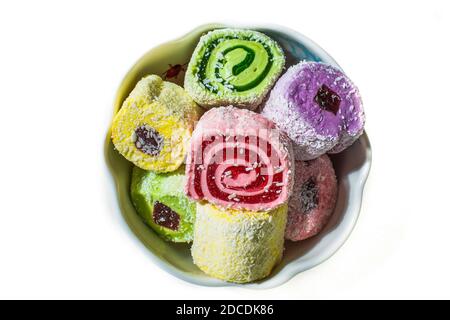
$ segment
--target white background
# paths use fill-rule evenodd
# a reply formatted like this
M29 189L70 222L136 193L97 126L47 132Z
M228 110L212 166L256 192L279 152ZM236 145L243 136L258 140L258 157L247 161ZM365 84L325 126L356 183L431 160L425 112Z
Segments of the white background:
M447 1L258 1L168 1L1 1L0 9L0 298L246 298L250 299L305 298L450 298L450 222L449 195L450 39L450 9ZM112 104L116 89L131 65L151 47L182 35L200 24L223 20L247 23L276 23L295 29L313 39L333 56L359 87L364 99L367 116L367 130L373 146L373 165L365 192L361 217L350 239L338 253L322 265L299 275L281 287L268 290L199 287L178 280L153 264L144 248L130 233L111 199L102 150L103 139L112 115Z

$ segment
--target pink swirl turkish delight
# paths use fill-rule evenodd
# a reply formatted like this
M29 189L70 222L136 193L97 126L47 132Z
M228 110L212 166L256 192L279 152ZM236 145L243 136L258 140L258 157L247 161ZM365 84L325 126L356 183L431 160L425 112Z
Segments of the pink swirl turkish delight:
M263 210L270 210L286 202L290 195L293 185L293 159L291 143L287 135L278 130L273 122L254 112L229 106L211 109L202 116L193 134L191 144L191 150L188 155L186 170L186 192L189 197L198 201L204 200L225 208L244 209L256 211Z

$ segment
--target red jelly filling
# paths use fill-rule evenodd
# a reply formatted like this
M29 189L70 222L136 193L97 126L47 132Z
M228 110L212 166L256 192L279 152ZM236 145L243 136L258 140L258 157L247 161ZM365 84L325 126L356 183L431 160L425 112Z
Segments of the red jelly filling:
M281 194L283 187L283 171L274 173L272 183L269 187L269 178L267 175L267 165L262 162L259 155L249 150L250 138L234 137L235 141L242 141L241 145L230 150L223 148L221 154L217 157L219 160L206 164L203 161L203 156L199 156L195 165L194 180L195 191L200 197L204 197L204 193L202 189L201 180L202 171L206 169L207 173L206 178L208 190L214 198L227 202L234 202L251 204L262 203L269 203L275 201ZM280 166L280 160L277 154L272 156L272 146L267 142L259 138L252 137L252 142L257 144L257 147L266 146L264 151L273 162L272 166L275 168ZM229 165L224 171L224 175L217 181L216 172L220 166L231 154L234 159L245 160L247 165ZM203 141L202 150L204 150L218 138L213 137ZM225 192L219 188L218 184L232 191L231 193ZM244 195L247 193L253 193L260 192L255 195ZM234 191L239 192L244 194L234 194ZM222 143L226 142L224 136ZM229 181L237 183L231 183L227 184Z

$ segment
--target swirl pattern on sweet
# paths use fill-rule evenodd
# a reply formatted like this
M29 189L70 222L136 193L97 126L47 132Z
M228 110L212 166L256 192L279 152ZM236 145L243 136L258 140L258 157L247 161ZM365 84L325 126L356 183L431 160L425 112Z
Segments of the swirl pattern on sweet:
M191 143L191 150L188 154L186 173L187 177L186 192L189 197L195 200L205 200L222 207L252 210L270 210L286 202L290 195L293 184L291 162L293 158L290 141L285 134L279 131L272 122L260 115L250 111L229 106L211 109L201 118L194 131Z
M259 32L249 30L227 29L218 29L210 32L201 38L195 50L188 67L185 80L185 87L197 103L207 108L222 105L232 104L236 106L253 109L259 104L270 89L280 74L285 62L284 54L281 48L274 40Z

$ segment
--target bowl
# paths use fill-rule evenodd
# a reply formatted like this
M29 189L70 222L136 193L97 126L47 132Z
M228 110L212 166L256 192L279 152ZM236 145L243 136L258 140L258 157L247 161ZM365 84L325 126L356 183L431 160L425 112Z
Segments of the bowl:
M233 284L212 278L205 274L193 264L189 245L166 242L156 235L141 219L132 205L129 192L132 165L115 150L110 138L112 133L108 130L105 142L104 153L108 170L107 177L111 187L110 200L116 203L129 228L148 250L150 259L163 269L177 277L194 284L206 286L243 286L249 288L270 288L283 284L294 276L323 262L332 256L344 243L351 233L358 219L362 200L364 184L368 176L371 163L371 150L368 137L365 132L352 146L341 153L331 156L338 180L338 198L336 208L331 220L320 234L307 240L299 242L286 242L283 260L273 271L269 277L258 282L246 284ZM149 74L158 74L167 80L183 85L185 68L201 35L211 30L226 27L239 27L261 31L276 40L284 49L288 67L302 60L322 61L340 68L334 59L315 43L298 32L279 26L208 24L199 27L182 37L151 49L132 67L123 80L117 92L114 104L114 114L117 113L124 100L142 77Z

